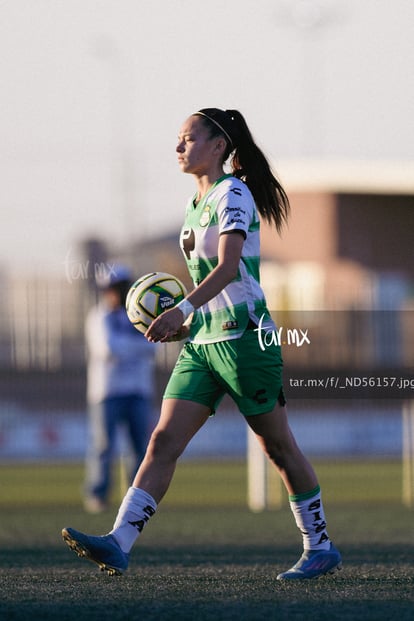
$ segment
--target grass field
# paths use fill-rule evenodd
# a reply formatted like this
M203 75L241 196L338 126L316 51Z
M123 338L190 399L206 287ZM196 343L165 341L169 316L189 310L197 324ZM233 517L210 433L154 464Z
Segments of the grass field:
M0 506L0 619L5 621L42 620L76 621L106 619L114 621L142 619L149 621L162 620L227 621L283 620L406 621L414 619L414 513L401 505L401 465L393 462L373 463L320 463L316 466L323 488L330 533L343 555L344 569L334 577L292 584L275 581L276 574L292 565L300 553L300 539L286 503L281 510L254 514L246 509L245 469L242 463L198 464L182 462L170 491L133 551L128 572L122 577L110 577L100 573L94 564L79 559L61 542L60 529L68 525L100 535L110 529L118 502L119 488L117 483L113 511L99 516L85 515L80 504L80 489L83 472L81 465L25 466L2 466Z

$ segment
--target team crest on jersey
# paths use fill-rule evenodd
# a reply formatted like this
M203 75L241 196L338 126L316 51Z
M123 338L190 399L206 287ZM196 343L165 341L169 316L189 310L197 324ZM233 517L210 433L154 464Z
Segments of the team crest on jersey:
M207 226L210 220L211 212L211 207L208 205L206 205L203 210L201 215L199 223L201 227L203 227Z

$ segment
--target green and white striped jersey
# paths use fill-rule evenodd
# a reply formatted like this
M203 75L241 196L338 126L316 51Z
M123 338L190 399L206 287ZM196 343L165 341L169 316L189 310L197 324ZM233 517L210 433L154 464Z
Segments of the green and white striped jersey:
M268 312L263 291L260 285L259 267L260 263L260 221L253 197L247 186L240 180L230 175L225 175L218 180L196 206L193 197L188 202L184 224L181 231L180 243L190 275L195 286L199 285L218 263L217 253L220 234L238 231L245 237L237 277L232 281L215 297L195 311L191 325L190 338L194 343L207 343L238 338L242 335L251 319L257 325L261 319L262 329L271 330L275 327Z

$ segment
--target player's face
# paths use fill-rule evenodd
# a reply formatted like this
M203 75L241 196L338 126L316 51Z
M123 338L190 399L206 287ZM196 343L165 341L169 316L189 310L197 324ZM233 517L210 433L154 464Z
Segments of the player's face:
M206 174L217 165L217 138L210 138L208 129L205 126L201 118L197 116L190 116L184 123L180 131L176 148L178 163L182 171L200 176Z

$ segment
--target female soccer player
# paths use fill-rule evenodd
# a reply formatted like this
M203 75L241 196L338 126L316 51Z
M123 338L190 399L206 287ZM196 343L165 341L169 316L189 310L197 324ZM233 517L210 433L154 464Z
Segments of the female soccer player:
M180 131L176 149L179 168L195 178L196 191L188 204L180 239L182 250L195 287L183 301L154 320L145 334L150 342L162 342L187 338L165 391L159 422L153 433L144 459L121 505L113 528L109 534L99 537L86 535L67 527L62 535L70 547L110 573L121 573L127 568L129 552L144 526L155 512L172 479L177 460L191 439L214 411L225 393L231 396L284 481L296 523L302 534L304 551L298 562L289 570L276 576L278 580L314 578L341 568L341 556L328 537L319 484L313 469L298 447L288 425L282 381L282 360L280 347L274 343L264 348L259 345L258 330L275 330L259 281L259 238L260 216L272 224L280 231L289 214L289 201L282 187L273 174L265 156L255 143L243 116L238 111L210 108L198 111L185 121ZM232 172L226 175L224 165L229 158Z

